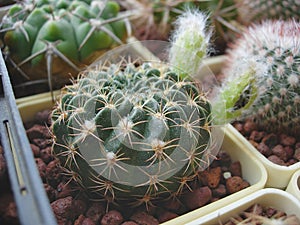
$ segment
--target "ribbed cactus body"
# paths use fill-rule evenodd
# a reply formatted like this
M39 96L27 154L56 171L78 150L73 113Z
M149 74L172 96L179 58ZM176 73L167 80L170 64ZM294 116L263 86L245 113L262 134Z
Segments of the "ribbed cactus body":
M300 2L297 0L283 0L285 1L279 0L236 0L237 5L237 9L241 21L246 24L250 24L252 22L258 22L267 19L291 19L289 18L300 19Z
M78 180L91 195L118 201L124 199L145 201L156 199L162 195L180 194L183 188L195 175L198 169L207 166L205 151L210 145L210 110L210 105L193 82L182 78L175 71L163 64L154 65L147 63L137 66L129 63L125 66L113 64L109 66L87 71L71 86L67 87L52 115L54 140L53 150L60 159L62 165L77 174Z
M14 4L3 19L1 26L2 39L9 56L19 68L25 72L30 79L41 79L53 74L58 74L66 77L75 70L77 75L78 70L84 65L89 64L105 50L109 49L117 44L121 44L126 37L126 33L124 17L119 15L120 7L115 1L108 1L96 0L90 1L50 0L46 1L38 0L24 1Z
M299 131L300 123L300 54L300 24L293 20L291 21L266 21L260 25L256 25L250 28L229 52L229 59L227 63L227 68L222 71L227 77L222 87L220 95L226 103L228 117L232 119L238 115L252 118L261 126L270 130L277 130L281 129L290 132L294 132Z

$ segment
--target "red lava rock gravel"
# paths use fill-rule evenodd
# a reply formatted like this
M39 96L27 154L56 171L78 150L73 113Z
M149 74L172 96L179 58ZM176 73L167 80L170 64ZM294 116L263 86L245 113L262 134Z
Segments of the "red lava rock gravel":
M289 166L294 164L300 161L300 134L295 134L294 136L288 135L284 133L268 133L257 127L254 122L251 122L251 120L248 120L244 122L239 121L232 124L245 138L249 140L252 145L263 155L269 160L274 163L283 166Z
M242 172L240 163L236 161L232 161L229 155L225 152L221 151L210 167L198 174L198 178L194 181L187 183L188 187L180 198L173 198L167 199L152 206L152 205L134 208L109 206L104 202L90 200L73 180L72 174L67 174L60 166L59 162L51 153L51 136L48 128L50 125L49 115L50 111L46 110L37 114L35 121L25 124L25 126L38 169L42 179L50 203L59 225L155 225L168 220L172 219L189 211L203 206L249 186L250 184L242 178ZM0 188L0 225L10 225L19 224L16 212L16 208L9 186L3 192ZM3 182L9 184L5 163L1 147L0 150L0 180L2 186ZM227 172L227 176L223 175Z

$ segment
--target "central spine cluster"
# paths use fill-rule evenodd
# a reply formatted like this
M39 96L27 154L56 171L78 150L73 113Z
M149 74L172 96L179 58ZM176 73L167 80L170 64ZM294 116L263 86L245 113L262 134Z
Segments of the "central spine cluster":
M84 72L72 86L67 87L57 107L52 113L54 141L53 150L60 159L63 166L76 174L77 180L92 195L116 201L126 199L147 201L156 199L163 195L172 195L180 194L188 181L195 177L199 167L207 167L206 150L210 144L210 120L211 108L209 103L198 89L196 84L186 78L182 79L176 71L163 64L156 64L144 63L138 66L128 62L125 67L120 62L119 66L115 64Z

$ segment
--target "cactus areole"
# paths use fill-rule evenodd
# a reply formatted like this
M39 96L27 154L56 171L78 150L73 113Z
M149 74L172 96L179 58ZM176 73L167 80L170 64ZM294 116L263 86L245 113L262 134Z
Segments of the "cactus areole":
M144 202L157 199L161 196L180 194L189 181L196 177L197 171L208 166L206 159L207 150L211 144L210 130L211 122L211 108L210 104L199 90L196 84L187 78L183 78L166 64L144 62L137 65L133 63L113 64L106 66L100 66L96 69L90 69L82 73L79 79L71 86L66 87L52 115L53 122L52 127L54 138L53 150L61 161L62 165L72 173L76 179L88 192L91 196L102 197L115 201L124 199L137 200Z

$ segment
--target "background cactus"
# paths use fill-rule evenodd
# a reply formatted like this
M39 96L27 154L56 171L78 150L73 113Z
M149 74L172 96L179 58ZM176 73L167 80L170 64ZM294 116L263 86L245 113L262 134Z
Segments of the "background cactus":
M237 13L234 0L189 0L144 0L118 0L123 9L136 11L136 15L132 21L134 29L134 35L141 40L169 40L171 32L174 28L174 23L178 16L182 15L188 9L197 9L205 12L208 16L209 23L216 28L216 32L213 33L213 42L216 42L215 49L218 54L223 53L226 43L236 36L236 34L240 32L240 24L236 21Z
M239 19L243 24L248 25L254 22L260 22L266 19L281 19L285 20L293 18L297 20L300 18L300 2L297 0L284 0L286 1L278 0L235 0L237 9L239 15Z
M131 11L135 11L136 14L132 21L132 25L134 29L134 35L141 40L154 40L152 39L168 40L170 33L172 29L172 24L176 19L176 17L184 12L187 7L194 7L196 2L200 2L203 0L175 0L177 1L169 0L118 0L119 4L125 9Z
M300 63L299 59L300 55L300 24L294 20L286 21L266 21L259 25L253 25L235 44L229 52L227 67L222 71L226 78L221 88L219 97L214 104L225 101L226 114L229 120L236 117L245 118L251 118L259 125L271 131L275 131L280 129L291 133L299 132L300 124Z
M50 89L53 83L58 85L65 84L70 78L71 73L77 73L84 66L89 64L105 50L123 42L127 34L124 20L129 16L119 13L120 7L115 1L92 0L78 1L62 0L58 1L54 0L33 0L31 1L24 1L14 4L3 19L1 25L1 29L4 52L15 69L10 71L12 76L16 76L16 71L21 71L21 74L28 80L49 79ZM27 82L23 78L22 82Z
M210 104L198 90L194 83L186 79L181 79L179 75L166 65L154 65L147 63L137 66L129 63L123 68L121 62L119 66L115 64L88 71L82 74L80 79L71 86L66 88L65 92L52 115L53 123L52 128L55 142L52 149L60 159L62 165L77 174L78 179L83 186L91 193L110 200L118 201L124 199L137 200L141 203L148 203L162 195L179 195L184 186L195 177L199 167L207 167L209 163L205 161L206 151L210 144Z

